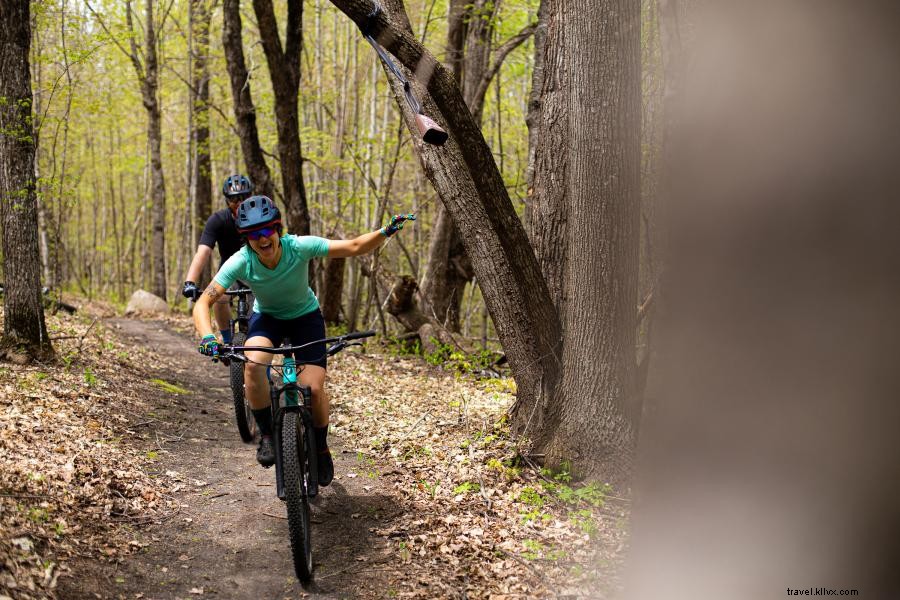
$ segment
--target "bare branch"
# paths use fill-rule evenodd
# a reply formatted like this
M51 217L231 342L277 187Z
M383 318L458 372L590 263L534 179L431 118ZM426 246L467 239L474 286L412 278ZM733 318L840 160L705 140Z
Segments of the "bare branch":
M509 54L535 33L538 23L532 23L523 28L519 33L507 40L496 49L493 54L492 64L487 70L479 83L474 95L473 106L480 106L490 84Z
M143 80L143 68L140 62L138 55L134 54L125 48L113 34L100 16L93 8L88 0L84 0L86 5L104 31L118 48L131 60L137 70L139 79ZM126 3L128 7L127 13L129 16L129 28L132 50L135 50L134 33L130 20L130 1Z

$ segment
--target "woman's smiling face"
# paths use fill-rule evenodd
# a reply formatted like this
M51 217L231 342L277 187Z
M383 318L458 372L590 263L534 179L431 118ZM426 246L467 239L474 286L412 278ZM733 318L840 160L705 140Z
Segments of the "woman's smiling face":
M265 261L274 259L280 246L280 240L277 230L273 230L268 236L263 236L256 239L248 235L248 242L252 250L257 253L261 261Z

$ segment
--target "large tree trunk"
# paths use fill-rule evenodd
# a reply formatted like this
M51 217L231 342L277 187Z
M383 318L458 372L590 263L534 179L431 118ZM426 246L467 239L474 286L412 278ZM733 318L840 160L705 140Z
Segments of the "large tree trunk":
M249 75L245 62L242 41L242 27L240 13L240 0L223 0L223 45L232 93L233 105L245 165L249 176L254 186L254 193L274 198L274 188L270 171L265 161L259 140L255 109L252 100Z
M192 25L194 29L193 68L192 92L194 103L194 126L192 133L194 149L192 183L194 201L192 250L197 247L204 223L212 211L212 183L211 176L209 112L209 42L210 8L207 0L191 0L190 8L193 14ZM201 282L210 281L211 267L209 260L201 276Z
M285 209L288 228L295 234L306 235L310 234L310 220L307 205L306 193L302 176L302 159L299 132L298 99L300 76L300 59L302 39L302 0L288 0L285 44L283 50L273 7L272 0L252 0L260 30L260 35L270 74L275 97L275 108L279 155L281 167Z
M602 465L601 474L613 481L621 481L629 474L635 427L635 323L637 296L640 184L640 3L632 0L583 1L548 8L550 25L545 51L556 55L544 63L545 78L563 82L565 93L544 105L542 120L550 129L557 116L568 122L564 138L549 136L543 143L566 141L563 146L544 146L542 156L559 151L565 162L563 186L534 223L535 239L541 238L540 256L563 323L563 379L553 404L540 408L560 423L534 436L548 454L581 462L594 459ZM551 32L559 25L562 38L551 43ZM541 173L542 182L560 174L555 171ZM524 423L528 412L520 411L516 416L517 423ZM566 247L562 256L550 248L553 244ZM552 169L557 167L546 160L537 165ZM539 194L536 204L544 203Z
M29 64L29 50L31 41L30 4L28 0L15 0L0 3L0 56L0 174L0 221L2 227L4 322L2 346L9 349L24 350L27 357L48 358L53 352L46 328L41 300L40 263L34 171L35 151L32 122L32 97Z

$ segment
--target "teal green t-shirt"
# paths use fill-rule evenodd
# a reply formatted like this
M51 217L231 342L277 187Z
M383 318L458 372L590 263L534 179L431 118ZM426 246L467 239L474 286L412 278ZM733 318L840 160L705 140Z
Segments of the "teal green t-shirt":
M245 245L222 265L213 280L226 289L239 279L247 284L253 291L256 297L253 310L280 319L293 319L319 309L319 302L309 286L308 262L313 258L326 256L328 251L328 240L322 237L286 235L281 237L282 255L274 269L269 269L261 263L255 252Z

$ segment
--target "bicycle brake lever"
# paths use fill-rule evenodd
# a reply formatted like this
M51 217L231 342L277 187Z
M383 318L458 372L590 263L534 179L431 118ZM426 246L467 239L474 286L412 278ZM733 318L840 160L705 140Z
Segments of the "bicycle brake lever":
M347 347L348 343L344 341L339 341L326 350L326 354L329 356L333 355Z

